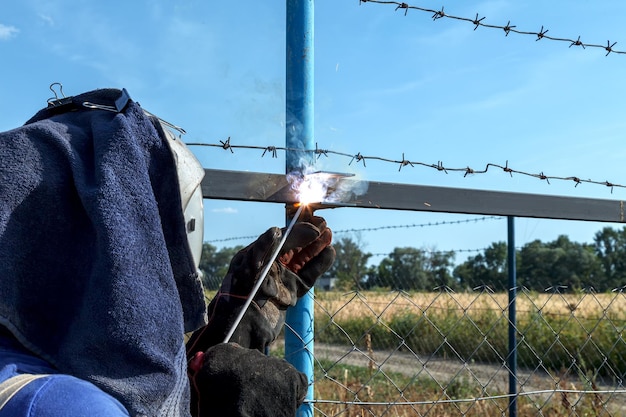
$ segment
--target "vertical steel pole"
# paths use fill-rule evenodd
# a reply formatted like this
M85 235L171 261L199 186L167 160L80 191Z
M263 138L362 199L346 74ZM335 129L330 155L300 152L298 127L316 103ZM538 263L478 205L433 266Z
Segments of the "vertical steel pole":
M286 155L286 172L302 171L303 167L312 165L314 159L314 83L314 0L286 0L286 147L303 151L288 151ZM288 309L286 319L288 327L285 332L285 358L308 377L310 382L306 399L313 400L313 342L314 318L313 288L310 293L301 298L295 307ZM298 411L298 417L313 416L313 405L306 402Z
M510 396L509 401L509 417L517 417L517 354L516 331L517 324L516 321L516 292L517 288L516 277L516 257L514 227L514 216L507 216L508 236L508 270L509 306L508 313L509 317L508 342L509 392Z

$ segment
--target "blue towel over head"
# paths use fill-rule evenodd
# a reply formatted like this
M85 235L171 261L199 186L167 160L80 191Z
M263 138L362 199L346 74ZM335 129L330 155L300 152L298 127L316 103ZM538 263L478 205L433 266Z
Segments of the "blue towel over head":
M88 102L111 106L120 95L120 90L104 88L73 97L67 111L41 110L23 126L0 134L0 323L25 347L50 363L60 371L90 381L119 399L133 416L189 416L189 388L183 336L205 323L206 307L201 285L187 242L175 164L158 121L146 115L139 105L131 100L121 112L87 109L81 103Z

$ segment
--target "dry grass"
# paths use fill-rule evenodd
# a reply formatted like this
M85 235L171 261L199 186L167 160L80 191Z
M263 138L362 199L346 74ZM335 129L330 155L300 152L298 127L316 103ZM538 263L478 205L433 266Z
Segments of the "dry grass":
M508 416L509 400L505 398L495 398L466 401L445 401L456 398L479 398L484 396L480 388L466 381L448 386L445 390L432 381L425 380L411 381L401 375L388 374L395 382L371 380L371 373L364 368L340 367L335 369L330 378L318 379L315 384L315 398L333 402L316 403L317 415L326 416L361 417L389 416L404 417L424 416L453 417L462 416L467 417ZM517 399L517 417L530 417L539 415L556 417L575 416L622 416L624 410L617 404L604 403L604 399L592 394L584 396L568 393L552 395L549 399L539 400L522 396ZM402 395L395 389L395 385L403 387ZM568 386L563 388L576 388ZM418 404L406 404L412 402Z
M397 346L400 339L385 327L373 324L381 322L400 332L405 322L412 333L403 333L403 342L417 352L443 352L449 342L463 357L484 359L488 363L497 363L499 358L483 355L484 335L473 330L475 325L485 330L491 344L506 352L508 303L508 294L474 293L384 293L380 292L344 293L318 291L316 295L315 319L320 322L320 332L315 336L322 343L339 344L348 342L346 334L369 351ZM587 293L571 294L519 292L516 302L519 330L525 332L525 344L533 345L531 350L521 346L518 356L520 363L534 369L540 359L543 367L552 370L562 384L568 381L567 389L594 390L595 376L623 374L621 330L626 328L626 296L621 293L593 294ZM432 379L407 380L405 375L391 375L394 387L389 388L388 381L371 381L372 366L357 368L335 364L331 367L337 374L321 378L316 383L316 398L344 402L340 404L318 404L320 415L365 416L391 415L396 416L478 416L507 415L508 399L494 399L457 403L441 402L446 399L485 397L480 386L458 377L444 383ZM568 416L572 415L609 416L625 415L621 399L610 396L604 400L594 395L554 394L548 398L518 397L518 416ZM382 406L357 404L361 401L397 403L419 401L427 404ZM604 356L597 353L596 348L610 356L607 363ZM588 383L582 383L580 377L591 377ZM569 356L572 352L579 352L576 358ZM328 325L330 316L335 325ZM592 337L595 343L585 343ZM372 338L377 340L372 349ZM562 343L567 349L558 348ZM555 345L555 338L561 341Z
M340 319L369 316L389 317L410 312L414 314L449 314L454 313L471 315L487 311L506 313L508 309L508 295L504 293L493 294L487 293L392 293L368 292L344 294L337 292L316 292L316 313L328 314ZM518 316L540 312L545 315L551 316L572 315L589 319L600 318L606 316L616 320L626 320L626 296L621 293L609 293L595 294L583 293L579 294L529 293L518 293L516 308Z

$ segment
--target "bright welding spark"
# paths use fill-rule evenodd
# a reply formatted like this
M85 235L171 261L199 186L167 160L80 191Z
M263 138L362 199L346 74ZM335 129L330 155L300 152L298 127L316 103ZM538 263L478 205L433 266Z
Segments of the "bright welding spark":
M328 187L319 177L310 175L303 178L297 189L297 194L299 202L304 205L307 205L312 203L321 202L325 199L327 193Z
M364 194L367 190L367 182L363 181L341 181L342 179L355 176L353 174L349 174L317 171L309 174L293 173L287 174L287 179L295 195L296 200L303 205L307 205L315 203L343 203L348 201L355 196Z

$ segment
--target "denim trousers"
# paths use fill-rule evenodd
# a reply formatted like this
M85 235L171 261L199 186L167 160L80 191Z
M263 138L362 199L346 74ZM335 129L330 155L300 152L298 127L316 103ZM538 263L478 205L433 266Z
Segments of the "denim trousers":
M0 410L0 417L126 417L130 415L120 402L90 382L66 374L62 374L47 362L34 355L20 345L15 339L4 332L0 332L0 393L10 391L12 395ZM36 377L24 385L16 392L6 388L10 383L19 380L18 375L32 375Z

